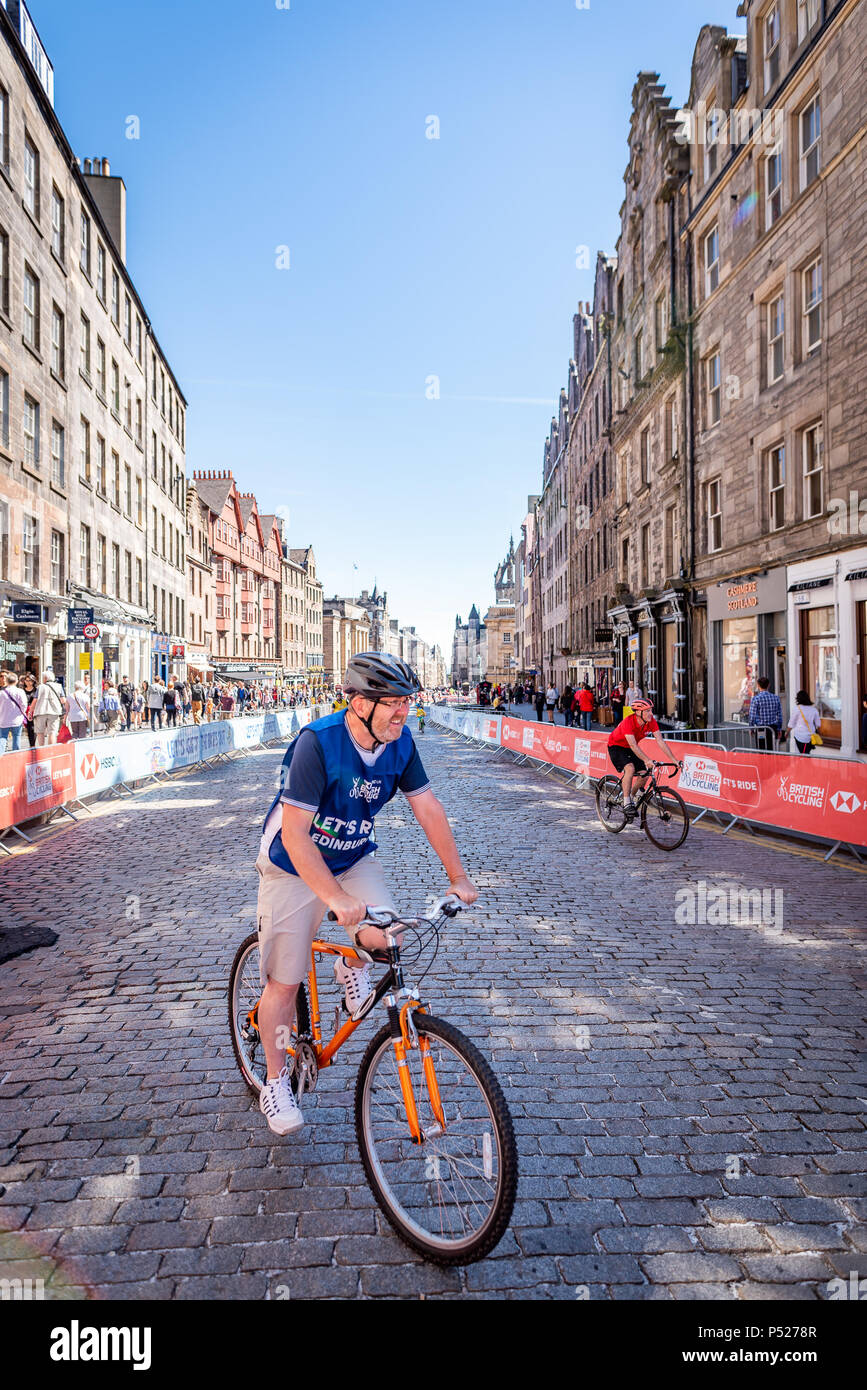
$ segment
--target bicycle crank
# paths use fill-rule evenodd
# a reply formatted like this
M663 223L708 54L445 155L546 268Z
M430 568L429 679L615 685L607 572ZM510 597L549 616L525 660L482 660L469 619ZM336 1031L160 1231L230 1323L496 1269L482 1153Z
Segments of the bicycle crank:
M296 1082L296 1095L299 1099L304 1094L315 1090L318 1078L318 1063L315 1051L311 1043L299 1039L295 1046L294 1053L293 1075Z

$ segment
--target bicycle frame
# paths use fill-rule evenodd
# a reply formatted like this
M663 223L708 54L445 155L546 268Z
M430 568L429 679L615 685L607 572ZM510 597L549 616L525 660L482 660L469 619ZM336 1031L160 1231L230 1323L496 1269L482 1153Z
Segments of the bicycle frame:
M395 921L386 931L387 947L380 950L367 950L314 939L311 952L311 966L306 978L313 1046L318 1069L330 1066L338 1051L385 996L387 1003L387 1012L398 1071L398 1075L411 1138L416 1143L443 1133L446 1126L429 1039L418 1034L412 1015L428 1010L415 993L406 987L400 962L400 949L394 937L394 928L400 929L401 921ZM348 1018L327 1042L323 1043L316 966L317 955L332 955L365 962L387 964L389 968L375 988L372 1001L359 1019ZM419 1048L431 1109L437 1125L426 1133L422 1131L413 1087L406 1059L407 1049ZM258 1031L259 1000L248 1015L249 1024ZM294 1047L286 1047L287 1054L294 1057ZM398 1008L400 998L406 1001Z

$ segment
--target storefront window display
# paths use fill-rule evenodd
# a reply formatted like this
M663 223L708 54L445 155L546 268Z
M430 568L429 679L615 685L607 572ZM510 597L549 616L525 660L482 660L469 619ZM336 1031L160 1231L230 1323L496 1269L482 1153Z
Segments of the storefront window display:
M821 731L822 737L839 743L841 732L841 710L842 704L838 645L834 607L810 608L802 614L802 646L804 686L814 700L822 721Z
M750 702L757 688L756 684L759 673L758 664L758 635L756 618L730 618L722 622L722 651L723 713L726 720L748 720Z
M664 661L664 684L662 704L663 711L668 718L673 719L677 717L678 709L677 699L678 687L678 678L676 672L678 661L677 635L678 627L677 622L668 622L663 625Z

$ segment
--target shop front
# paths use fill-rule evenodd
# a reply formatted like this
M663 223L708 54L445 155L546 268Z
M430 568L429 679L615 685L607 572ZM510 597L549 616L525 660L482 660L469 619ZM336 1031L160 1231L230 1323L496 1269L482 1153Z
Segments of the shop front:
M855 757L867 747L860 724L867 692L867 547L861 547L788 567L788 615L789 673L791 697L804 689L820 714L820 734L828 749L839 749L844 756Z
M615 657L611 654L581 653L569 657L569 680L575 690L579 689L585 681L593 692L597 710L596 717L602 724L611 723L610 698L614 682Z
M52 669L57 680L66 687L68 680L63 612L63 606L58 596L21 589L26 598L16 596L19 586L8 584L4 586L5 600L0 618L0 669L14 672L20 677L30 672L38 681L46 669Z
M707 588L709 724L716 727L748 722L751 700L756 692L759 675L768 675L771 690L779 696L785 710L788 697L786 618L786 568L778 568L736 576Z

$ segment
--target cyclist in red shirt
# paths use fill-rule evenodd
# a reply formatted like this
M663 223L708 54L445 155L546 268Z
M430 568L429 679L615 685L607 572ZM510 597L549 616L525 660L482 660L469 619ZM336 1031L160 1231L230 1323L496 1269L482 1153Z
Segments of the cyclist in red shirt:
M661 736L658 724L653 716L653 706L651 702L642 698L632 701L633 713L618 724L608 737L608 754L615 768L620 774L623 788L624 810L629 819L633 819L637 813L632 796L633 779L638 779L639 791L644 785L644 779L652 768L652 760L644 755L639 745L641 740L650 736L662 751L665 759L682 768L682 763L676 758Z

